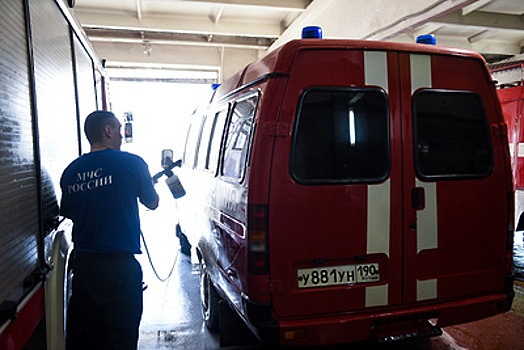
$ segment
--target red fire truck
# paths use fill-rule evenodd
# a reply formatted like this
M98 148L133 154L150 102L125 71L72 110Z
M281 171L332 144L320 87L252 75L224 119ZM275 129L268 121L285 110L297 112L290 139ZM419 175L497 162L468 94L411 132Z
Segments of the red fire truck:
M513 58L491 65L492 76L499 86L498 93L502 108L504 117L508 128L508 138L510 149L515 192L515 210L516 228L518 232L524 230L524 188L524 86L524 55L520 55Z
M107 108L103 67L63 0L2 0L0 4L0 189L0 350L28 348L41 330L46 329L46 334L40 334L37 340L40 344L47 337L47 349L62 349L64 342L64 316L68 285L68 258L70 251L71 224L58 216L59 184L61 173L67 164L87 149L88 143L81 132L82 118L95 109Z

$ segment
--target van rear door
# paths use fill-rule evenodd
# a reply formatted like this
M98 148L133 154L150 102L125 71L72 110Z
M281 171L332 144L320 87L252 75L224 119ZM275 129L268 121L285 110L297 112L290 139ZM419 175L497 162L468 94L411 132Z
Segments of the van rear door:
M502 141L489 136L490 125L485 117L496 114L480 61L468 58L456 58L381 51L308 49L298 53L292 66L279 123L293 130L291 138L276 137L272 168L269 217L269 244L273 307L276 314L284 317L328 314L492 293L503 291L505 242L508 204Z
M279 122L293 129L293 138L276 138L272 169L269 217L269 248L274 312L282 316L316 315L363 309L369 307L402 303L402 174L399 119L391 117L400 110L398 91L391 91L390 86L398 86L398 71L387 67L398 67L396 53L337 50L304 50L299 52L292 67ZM379 66L370 70L365 67Z
M482 61L465 57L410 54L402 54L399 58L402 75L411 78L402 80L402 110L404 137L404 197L405 201L404 254L404 303L410 303L438 299L462 298L498 293L504 290L506 242L510 212L511 186L508 181L507 147L499 113Z

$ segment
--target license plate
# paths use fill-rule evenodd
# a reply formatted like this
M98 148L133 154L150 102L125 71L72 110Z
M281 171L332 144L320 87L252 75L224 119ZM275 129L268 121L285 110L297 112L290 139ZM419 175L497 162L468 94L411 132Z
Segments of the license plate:
M345 265L316 268L298 269L297 272L297 280L299 288L306 288L332 286L353 284L375 282L380 280L379 265L378 263L370 263L366 264Z

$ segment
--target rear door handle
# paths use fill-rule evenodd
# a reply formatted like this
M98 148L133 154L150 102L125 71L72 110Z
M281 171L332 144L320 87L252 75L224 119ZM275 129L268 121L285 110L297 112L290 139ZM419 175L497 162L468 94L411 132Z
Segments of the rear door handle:
M421 210L425 209L425 193L424 188L420 187L415 187L414 189L413 187L411 194L412 208L415 210Z

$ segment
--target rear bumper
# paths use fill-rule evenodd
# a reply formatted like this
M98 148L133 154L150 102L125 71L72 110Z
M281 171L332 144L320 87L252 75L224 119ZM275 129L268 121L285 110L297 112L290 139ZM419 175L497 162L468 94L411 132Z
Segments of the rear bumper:
M508 303L508 296L502 293L493 295L472 298L465 300L428 304L424 306L405 307L401 308L377 309L373 312L354 314L339 314L332 316L301 318L273 318L272 322L264 321L258 317L261 305L256 307L257 313L249 305L245 311L251 309L251 315L246 315L250 319L251 327L263 342L271 344L290 345L309 345L307 346L345 343L385 338L397 339L405 336L411 337L417 334L426 334L425 329L416 329L418 324L422 325L422 321L432 320L432 324L438 327L442 327L474 321L504 312Z

